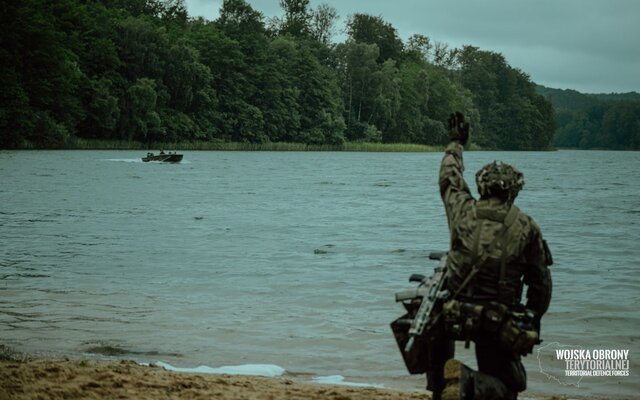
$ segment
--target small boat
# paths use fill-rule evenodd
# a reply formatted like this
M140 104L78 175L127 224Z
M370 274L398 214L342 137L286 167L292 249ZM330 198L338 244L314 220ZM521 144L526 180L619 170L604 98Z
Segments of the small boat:
M143 157L142 160L143 162L156 161L161 162L178 163L182 160L183 156L182 154L172 153L166 153L162 152L156 156L152 153L148 152L146 157Z

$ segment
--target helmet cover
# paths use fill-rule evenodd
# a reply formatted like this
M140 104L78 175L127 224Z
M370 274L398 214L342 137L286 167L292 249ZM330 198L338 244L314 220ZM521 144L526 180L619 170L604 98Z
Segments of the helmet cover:
M476 174L476 184L481 198L498 197L506 201L513 201L517 196L524 185L524 178L522 173L514 167L508 164L499 161L495 161L481 168Z

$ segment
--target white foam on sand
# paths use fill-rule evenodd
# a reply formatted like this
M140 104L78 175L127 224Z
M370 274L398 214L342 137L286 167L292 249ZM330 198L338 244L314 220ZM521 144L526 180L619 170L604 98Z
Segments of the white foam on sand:
M271 364L248 364L232 366L224 366L215 368L207 366L200 366L193 368L176 367L162 361L158 361L152 364L170 371L185 373L215 374L238 375L253 376L276 377L281 376L287 371L279 366ZM380 384L362 383L345 381L344 377L340 375L331 375L329 376L319 376L312 378L313 383L322 384L337 385L355 387L361 387L384 388L384 385ZM149 366L149 363L139 363L142 365Z
M384 388L384 385L380 384L358 383L345 381L344 377L340 375L333 375L329 376L323 376L315 377L312 379L314 383L336 385L355 387L363 387Z
M216 368L205 366L199 366L195 368L185 368L175 367L167 363L160 361L153 364L170 371L191 373L214 374L243 375L257 376L274 377L284 375L285 369L276 365L268 364L249 364L233 366L224 366Z

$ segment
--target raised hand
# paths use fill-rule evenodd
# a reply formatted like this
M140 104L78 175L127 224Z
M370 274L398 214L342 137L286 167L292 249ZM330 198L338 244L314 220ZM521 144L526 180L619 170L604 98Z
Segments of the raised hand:
M451 141L455 140L459 141L462 145L466 145L468 141L469 137L469 123L464 122L464 116L461 112L451 113L448 120L449 126L449 134Z

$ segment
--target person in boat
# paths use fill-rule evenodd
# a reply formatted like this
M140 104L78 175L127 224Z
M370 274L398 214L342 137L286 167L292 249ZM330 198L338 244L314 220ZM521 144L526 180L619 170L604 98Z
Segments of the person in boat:
M433 399L516 399L518 393L526 389L526 373L520 357L532 352L533 345L539 343L540 320L548 308L551 299L552 283L549 267L552 263L551 254L538 226L533 219L515 206L514 202L524 183L523 174L511 165L499 162L487 164L477 172L476 179L480 200L474 199L463 177L463 150L469 139L469 124L465 123L463 113L451 114L449 124L451 141L446 148L439 172L439 186L450 229L450 247L447 258L449 300L444 302L438 321L427 344L427 389L433 391ZM456 340L475 343L478 371L473 370L453 358ZM521 304L522 284L527 285L526 304Z
M165 154L164 150L161 149L159 153L160 155L164 155Z

